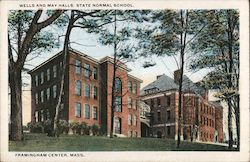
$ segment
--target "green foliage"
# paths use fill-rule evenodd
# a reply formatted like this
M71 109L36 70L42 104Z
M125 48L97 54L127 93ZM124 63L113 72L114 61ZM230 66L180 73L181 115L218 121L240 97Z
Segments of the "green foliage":
M207 25L203 32L199 35L198 35L196 40L192 44L192 50L196 55L192 60L189 66L191 70L209 69L210 73L204 78L202 82L204 87L209 88L217 89L219 90L216 96L222 99L225 99L233 95L238 95L239 69L239 11L230 9L232 10L210 10L204 13L204 19L207 23Z
M93 124L91 127L92 132L94 136L99 134L99 127L97 125Z
M31 23L36 11L30 10L11 10L10 12L9 10L8 21L8 34L9 34L12 47L14 56L16 58L19 53L20 47L18 47L22 42L26 36L29 28L30 28ZM47 27L36 33L31 43L29 46L28 52L29 54L38 55L45 51L50 51L54 48L58 48L59 44L57 36L55 32ZM61 19L65 19L66 18L62 16L53 23L55 24L50 24L55 28L59 28L65 25L66 21L62 21ZM50 15L56 11L54 11L49 14L51 12L47 12L47 16L45 13L44 17L52 16ZM28 60L33 57L29 56Z

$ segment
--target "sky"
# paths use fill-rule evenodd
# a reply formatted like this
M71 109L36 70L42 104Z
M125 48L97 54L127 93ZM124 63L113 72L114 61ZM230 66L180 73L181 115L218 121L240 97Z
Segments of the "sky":
M173 78L173 72L178 69L176 62L173 56L169 56L161 57L153 56L149 58L140 58L132 62L128 62L127 65L131 70L130 74L143 80L143 83L141 84L141 88L145 87L148 84L152 82L156 79L156 76L160 75L165 74ZM83 30L79 29L73 29L71 35L70 39L72 43L70 44L71 48L75 49L92 57L98 59L100 59L106 56L113 56L113 48L110 46L106 46L102 45L98 42L98 38L96 35L87 33ZM27 63L33 65L27 68L32 69L48 59L62 50L63 46L63 39L60 39L60 47L52 50L51 52L44 53L40 56ZM206 72L202 71L196 72L190 72L190 70L185 69L185 73L192 81L196 82L202 79ZM142 66L145 60L149 60L152 62L156 63L154 67L145 68ZM29 75L24 81L30 83ZM180 59L176 55L176 60ZM63 34L62 32L58 35ZM51 30L56 30L55 28Z

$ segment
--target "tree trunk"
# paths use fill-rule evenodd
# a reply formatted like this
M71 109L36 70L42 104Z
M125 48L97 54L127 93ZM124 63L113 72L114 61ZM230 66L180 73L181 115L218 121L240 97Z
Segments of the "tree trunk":
M114 137L113 136L114 118L114 114L115 104L116 95L115 97L115 86L116 70L116 65L117 59L116 61L117 57L116 59L117 53L117 42L115 42L114 45L114 55L113 70L112 88L112 94L111 103L112 101L111 106L111 121L110 134L110 138ZM116 35L116 14L115 12L115 17L114 24L115 22L114 29L114 35Z
M55 113L53 125L53 131L52 135L58 137L59 137L60 134L59 129L59 110L61 106L63 93L64 87L65 76L67 61L68 54L69 52L68 48L70 36L71 31L73 27L74 21L75 23L74 14L72 10L71 14L71 18L70 18L66 33L64 43L63 55L64 53L63 62L63 69L61 71L61 76L60 89L59 93L58 100L55 110Z
M237 149L240 149L240 111L239 102L240 98L238 94L236 97L236 105L237 105L235 109L236 124L237 138Z
M232 125L232 104L230 99L227 100L228 108L228 128L229 140L229 144L228 148L231 149L232 149L233 142L233 138Z
M10 134L10 140L17 141L23 140L22 120L22 84L21 73L21 69L17 69L13 67L12 68L9 73L9 83L11 94L11 109Z

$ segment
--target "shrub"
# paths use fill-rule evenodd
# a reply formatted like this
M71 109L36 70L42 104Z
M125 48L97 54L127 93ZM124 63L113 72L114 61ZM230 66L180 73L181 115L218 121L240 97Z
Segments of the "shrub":
M72 130L73 134L76 134L78 132L79 126L79 122L76 122L74 121L70 123L69 126Z
M59 120L59 121L58 125L60 134L63 133L68 133L69 129L69 125L67 121L65 120Z
M29 125L30 129L31 132L34 133L43 133L44 131L44 127L42 122L35 122L37 123L32 123Z
M81 127L81 131L83 135L89 135L89 127L86 122L81 122L80 127Z
M92 132L94 136L99 134L99 127L97 125L93 124L91 127Z

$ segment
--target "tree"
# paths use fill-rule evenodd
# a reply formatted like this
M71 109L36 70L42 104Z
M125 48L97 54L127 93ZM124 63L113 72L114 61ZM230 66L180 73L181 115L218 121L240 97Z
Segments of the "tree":
M145 13L148 13L148 11L128 10L124 11L120 10L110 10L109 16L102 20L105 21L109 20L110 23L107 25L95 30L89 32L99 33L100 37L99 42L104 45L112 46L113 50L113 66L112 81L111 104L111 121L110 130L109 134L111 139L113 137L114 119L114 113L116 106L121 105L121 99L127 92L123 92L118 86L116 82L117 76L117 69L124 63L132 60L136 58L134 54L135 54L135 48L131 40L132 38L132 30L136 25L137 22L142 22L145 17ZM131 22L130 27L122 24L124 22Z
M24 69L25 62L28 56L40 50L50 50L53 46L49 40L50 37L48 32L40 31L45 28L51 24L60 16L63 11L61 10L56 10L53 14L43 21L40 21L43 11L39 10L35 12L33 11L22 11L10 11L8 22L8 47L9 69L9 85L11 93L11 115L10 138L12 140L23 140L22 121L22 98L21 100L22 92L22 72Z
M229 145L229 149L231 149L233 144L232 121L232 114L234 111L236 119L237 139L237 146L239 150L240 144L240 122L239 93L239 12L236 10L212 10L205 13L205 21L207 21L208 25L206 29L197 39L193 44L193 52L197 54L197 55L190 66L191 69L210 69L210 73L203 79L203 83L206 87L215 89L219 90L216 96L223 100L227 102L228 108L228 123ZM202 53L198 53L198 51L203 51Z
M149 29L138 29L138 34L137 36L140 40L139 45L139 49L141 49L141 56L149 56L153 55L162 56L174 56L179 55L180 59L178 65L179 72L178 77L179 83L178 81L179 86L178 90L179 94L178 98L178 132L177 149L180 145L180 140L182 124L182 105L183 105L182 101L183 77L184 69L184 65L187 60L186 54L190 53L190 45L203 30L205 28L206 24L202 19L201 15L202 11L198 10L161 10L159 11L155 11L152 15L152 22L155 23L153 28ZM155 64L146 64L143 66L147 67Z

